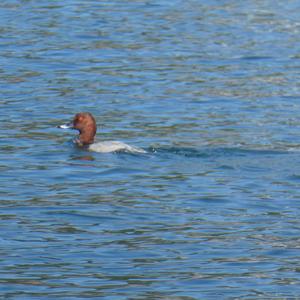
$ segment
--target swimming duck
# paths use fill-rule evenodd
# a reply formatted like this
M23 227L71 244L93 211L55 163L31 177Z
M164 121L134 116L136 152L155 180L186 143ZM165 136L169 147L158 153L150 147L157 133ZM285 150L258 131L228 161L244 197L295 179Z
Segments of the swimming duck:
M112 141L94 142L95 137L97 129L96 123L95 119L91 113L87 112L80 112L75 115L71 123L58 126L60 128L65 129L69 128L79 130L79 136L74 141L77 145L81 147L85 147L91 151L104 153L124 151L124 152L137 153L146 153L146 151L140 148L128 145L122 142L118 141Z

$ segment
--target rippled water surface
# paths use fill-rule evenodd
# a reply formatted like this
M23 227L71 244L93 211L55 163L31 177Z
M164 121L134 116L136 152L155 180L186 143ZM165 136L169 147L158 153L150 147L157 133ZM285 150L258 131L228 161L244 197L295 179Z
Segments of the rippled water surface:
M85 299L90 298L110 300L134 299L143 300L163 299L182 300L209 299L290 299L300 297L300 117L300 42L299 1L289 1L115 1L74 0L64 1L3 0L0 4L0 121L0 226L0 294L2 299ZM147 154L112 153L108 154L94 153L75 147L72 142L75 132L59 130L56 126L69 120L78 111L91 111L98 122L98 140L115 139L147 149Z

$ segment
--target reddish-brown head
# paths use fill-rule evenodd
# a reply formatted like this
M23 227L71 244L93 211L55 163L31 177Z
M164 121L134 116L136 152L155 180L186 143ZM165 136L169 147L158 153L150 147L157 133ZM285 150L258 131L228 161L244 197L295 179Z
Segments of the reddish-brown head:
M86 145L91 144L94 142L94 137L96 133L97 128L96 127L96 122L94 118L91 113L85 112L81 112L76 114L73 120L73 128L78 130L80 133L79 137L79 141L82 145Z

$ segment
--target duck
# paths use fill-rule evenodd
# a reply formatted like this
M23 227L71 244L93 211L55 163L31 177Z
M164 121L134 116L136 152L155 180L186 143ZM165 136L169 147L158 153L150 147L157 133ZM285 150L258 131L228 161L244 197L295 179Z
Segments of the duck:
M90 151L103 153L118 152L141 153L148 153L144 149L137 147L128 145L120 141L109 141L95 142L95 137L97 130L96 120L92 114L88 112L80 112L75 115L70 123L65 124L57 126L58 128L65 129L74 129L79 131L79 135L74 141L75 144L80 147L85 148Z

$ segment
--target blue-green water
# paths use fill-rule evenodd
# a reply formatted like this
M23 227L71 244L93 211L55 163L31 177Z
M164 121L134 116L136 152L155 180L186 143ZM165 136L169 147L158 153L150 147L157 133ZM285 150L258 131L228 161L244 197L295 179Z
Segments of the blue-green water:
M0 294L2 299L100 299L111 300L136 299L140 300L249 299L288 299L300 297L300 118L300 30L298 1L148 1L86 1L81 0L57 1L3 0L0 4L0 105L1 109L0 144ZM146 155L92 153L75 147L72 143L73 132L60 131L55 126L69 120L79 111L91 111L96 118L98 125L98 139L123 141L149 150Z

